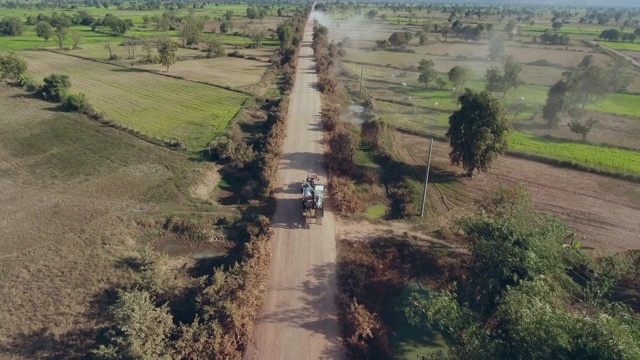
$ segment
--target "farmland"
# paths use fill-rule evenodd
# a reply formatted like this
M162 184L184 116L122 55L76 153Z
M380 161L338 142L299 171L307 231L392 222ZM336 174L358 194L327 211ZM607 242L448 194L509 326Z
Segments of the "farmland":
M180 140L190 148L197 149L206 146L215 136L223 131L246 99L246 95L215 87L167 77L132 68L122 67L85 60L54 53L38 52L23 52L22 55L28 60L30 73L34 79L41 79L52 73L68 74L71 80L73 93L84 93L93 107L117 123L156 138Z
M598 169L640 175L640 153L637 151L591 145L549 138L536 137L531 135L527 135L519 132L514 132L508 141L511 149L517 151L541 155L561 160L566 160Z
M0 198L0 239L3 249L0 279L4 285L0 290L0 348L4 358L54 358L84 356L91 347L104 323L109 288L127 285L133 277L131 269L117 265L122 258L135 255L142 246L159 234L154 222L174 212L188 214L202 210L215 211L210 202L191 197L189 188L203 170L202 165L188 161L185 155L138 140L123 132L103 126L78 114L62 113L51 109L51 104L24 94L21 89L1 85L0 90Z
M115 36L102 32L93 32L89 26L73 26L72 29L80 32L84 36L80 44L90 44L100 42L120 42L125 38L134 37L138 39L162 36L177 36L178 32L174 30L160 31L150 24L146 24L143 20L144 16L151 17L155 15L161 15L168 10L163 9L144 11L110 8L100 8L80 6L74 9L58 9L54 10L48 9L2 9L2 16L14 16L26 20L28 16L35 16L42 14L49 16L54 13L62 13L72 16L78 11L86 11L93 16L101 18L108 14L133 21L134 26L122 37ZM276 28L278 21L272 17L253 21L246 17L246 5L225 4L225 5L216 4L214 7L210 5L198 10L197 16L208 18L204 29L209 32L218 28L222 19L227 11L232 11L237 30L241 29L246 22L248 28ZM37 37L33 25L27 25L22 36L0 37L0 49L9 50L32 49L55 46L53 39L46 42L42 39ZM244 45L250 42L248 38L241 36L223 36L223 43ZM188 9L173 10L177 16L184 16L188 14ZM266 40L264 45L276 45L278 41ZM283 9L287 11L285 5Z

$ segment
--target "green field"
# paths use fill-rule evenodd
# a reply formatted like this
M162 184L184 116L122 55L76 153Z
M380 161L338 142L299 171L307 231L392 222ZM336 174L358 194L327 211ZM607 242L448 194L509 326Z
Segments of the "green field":
M167 10L136 11L132 10L119 10L113 5L109 9L90 7L79 7L75 9L45 9L41 10L35 9L11 9L1 8L0 17L18 17L26 21L28 16L36 16L40 14L50 15L55 12L72 16L80 10L85 10L98 19L110 13L123 19L131 19L135 26L125 33L124 37L116 37L106 33L100 33L92 31L90 26L71 26L70 31L76 30L82 32L83 38L80 44L89 44L99 42L107 42L120 43L124 38L137 37L135 38L156 37L165 35L177 36L179 31L157 31L153 23L145 25L143 21L143 16L163 15ZM22 36L0 36L0 50L34 49L57 46L52 38L47 42L35 35L35 25L25 25L25 30ZM232 31L241 31L239 22L247 22L246 11L247 5L208 5L196 12L196 16L207 16L209 19L204 28L209 29L218 25L215 19L223 17L226 11L230 10L234 12L233 18L238 24ZM249 38L227 35L221 35L223 43L233 45L247 45L252 42ZM267 21L260 20L249 27L275 27ZM175 10L176 15L183 17L189 13L189 8ZM277 46L280 42L268 39L263 42L263 46ZM102 32L108 32L107 28L97 28ZM67 46L71 45L70 37L66 40ZM273 8L271 12L275 15L277 8Z
M509 141L510 149L516 151L540 155L561 160L567 160L593 168L616 172L640 175L640 152L636 151L605 147L580 143L557 139L537 137L519 132L514 132L511 136Z
M247 97L243 94L193 82L166 77L138 69L115 66L48 52L23 52L28 61L30 74L39 81L51 73L61 73L69 75L72 83L71 93L84 93L92 105L96 110L104 113L108 119L153 137L164 139L177 139L187 145L189 149L199 149L205 146L218 134L224 131L230 121L236 114Z
M640 95L630 94L625 94L615 93L600 101L587 107L590 110L602 113L607 113L635 117L640 117Z
M614 42L602 41L598 41L599 44L605 47L611 48L612 49L621 50L640 51L640 43L636 42L632 43L626 42Z

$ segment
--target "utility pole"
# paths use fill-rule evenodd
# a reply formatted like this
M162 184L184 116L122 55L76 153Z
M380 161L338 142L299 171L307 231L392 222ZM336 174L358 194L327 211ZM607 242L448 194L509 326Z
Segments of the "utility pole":
M430 166L432 154L432 150L433 138L431 138L430 142L429 153L428 162L427 166L425 182L423 194L423 198L421 210L421 215L419 216L423 217L424 215L425 206L427 194L427 191L428 183Z
M363 83L363 75L364 63L364 59L362 62L361 68L360 85L360 92L359 90L360 95L362 95Z

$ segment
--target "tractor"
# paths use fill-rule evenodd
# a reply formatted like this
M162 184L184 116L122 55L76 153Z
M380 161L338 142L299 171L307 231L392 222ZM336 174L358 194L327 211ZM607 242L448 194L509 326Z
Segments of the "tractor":
M316 224L322 224L322 218L324 214L324 186L320 183L319 176L315 173L309 173L306 179L302 181L301 189L302 199L302 207L303 215L305 218L305 223L309 222L309 219L316 217Z

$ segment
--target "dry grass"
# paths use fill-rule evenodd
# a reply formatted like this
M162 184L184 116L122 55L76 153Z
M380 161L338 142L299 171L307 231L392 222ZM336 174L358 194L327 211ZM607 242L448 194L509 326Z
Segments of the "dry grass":
M88 100L96 110L104 113L106 117L124 126L138 130L150 136L167 139L178 139L190 148L201 148L207 145L215 136L223 131L246 99L246 95L210 86L158 75L133 68L120 67L47 52L25 52L21 54L28 60L29 72L33 78L39 80L52 73L69 74L72 84L71 93L81 92L87 95Z
M246 87L255 84L260 81L264 73L270 65L270 63L234 57L219 57L221 58L191 60L178 62L170 68L170 74L176 76L195 81L201 81L227 87L238 88ZM164 72L166 68L158 63L154 65L149 65L137 66L143 69L160 72ZM241 53L245 54L244 49Z
M97 331L106 321L104 314L108 289L128 282L132 275L130 270L115 266L118 260L135 246L137 239L148 239L153 229L141 227L136 224L170 211L183 212L205 205L187 195L191 178L197 176L199 166L177 153L143 142L114 129L102 126L80 115L61 113L50 109L52 104L25 96L21 89L3 86L0 90L0 173L0 241L2 248L0 275L0 349L3 358L23 358L72 357L83 353L93 345Z

